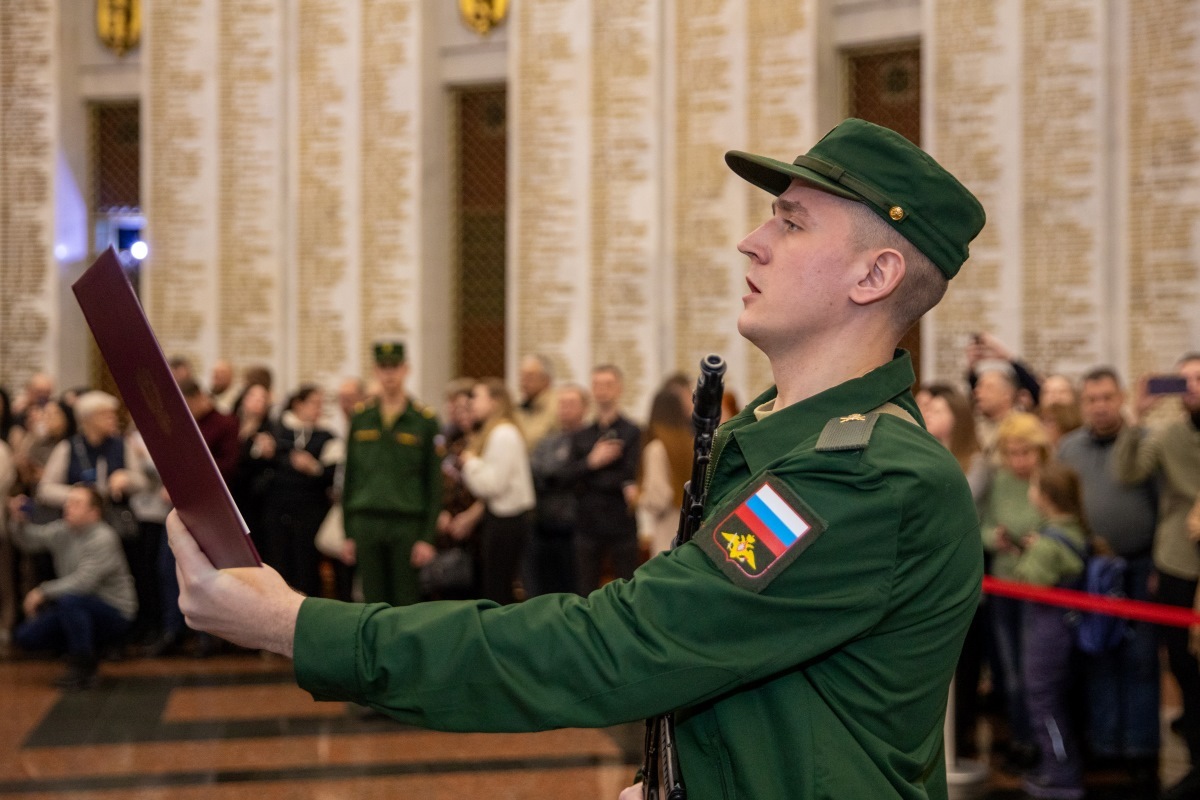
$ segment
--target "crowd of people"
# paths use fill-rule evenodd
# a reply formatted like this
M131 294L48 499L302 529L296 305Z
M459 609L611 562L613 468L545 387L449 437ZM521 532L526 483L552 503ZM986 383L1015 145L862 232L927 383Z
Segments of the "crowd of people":
M691 467L690 385L685 376L672 376L654 398L645 430L622 410L623 376L614 365L595 367L590 386L554 382L550 360L537 355L522 359L517 399L499 378L457 379L447 387L440 411L419 402L406 390L407 364L403 342L380 342L374 349L375 370L370 379L348 379L336 388L337 411L327 413L325 388L304 383L277 403L271 372L262 367L245 368L239 381L229 361L216 361L205 388L185 358L171 358L172 373L263 558L305 595L408 604L427 599L480 597L506 603L550 592L588 593L610 578L629 577L643 559L670 546L682 487ZM177 605L178 585L163 522L173 506L141 438L114 395L82 387L58 394L52 377L38 373L14 396L0 389L0 489L6 499L0 511L0 647L66 653L68 668L60 683L71 690L91 686L104 655L207 655L223 643L188 630Z
M970 395L944 383L924 386L917 396L929 430L955 455L966 474L979 510L987 573L999 579L1044 586L1081 588L1088 559L1096 554L1120 557L1121 596L1200 609L1197 580L1200 569L1200 353L1185 354L1176 367L1187 382L1181 413L1147 429L1142 423L1165 398L1150 392L1144 378L1129 388L1113 368L1096 367L1074 382L1059 374L1041 378L992 336L982 333L968 347ZM1061 797L1081 797L1087 766L1122 767L1149 793L1157 788L1160 746L1160 645L1181 691L1183 714L1170 725L1185 741L1193 765L1200 765L1200 684L1195 631L1136 622L1120 622L1112 639L1101 648L1076 646L1078 615L1052 606L999 596L985 596L970 630L956 676L956 752L967 757L978 751L979 719L990 710L992 764L1011 771L1033 771ZM1200 797L1200 773L1194 769L1161 796L1174 799Z
M276 404L269 370L246 368L238 382L228 361L217 361L205 388L184 359L172 359L176 380L264 559L305 595L406 604L441 598L483 598L505 604L548 592L590 593L611 578L629 578L644 559L670 547L692 458L691 380L676 374L662 382L640 427L622 406L623 376L613 364L593 367L589 386L555 381L550 360L534 354L521 359L516 396L499 378L455 379L436 411L409 395L404 343L380 342L371 380L349 379L336 388L337 413L326 414L326 389L304 383ZM1118 373L1102 366L1073 381L1057 374L1042 378L989 334L980 334L967 347L968 391L942 382L921 387L917 399L928 430L955 456L966 475L978 508L988 573L1000 579L1050 586L1076 586L1092 552L1123 558L1124 595L1197 608L1200 559L1200 353L1184 356L1177 368L1187 381L1183 417L1151 431L1141 424L1162 398L1139 381L1130 396ZM49 375L34 375L15 397L0 389L0 489L7 498L0 556L0 641L27 650L66 653L65 688L93 685L99 659L111 651L159 656L184 651L203 655L221 644L204 635L189 636L178 608L174 564L163 525L172 505L134 426L122 427L119 400L103 392L79 388L58 394ZM1200 674L1195 631L1124 622L1119 639L1104 652L1084 654L1072 647L1072 615L1059 609L992 595L981 604L963 650L956 681L956 752L968 756L977 751L981 715L991 716L993 763L1013 771L1035 769L1045 783L1081 794L1087 760L1125 764L1138 781L1158 780L1160 648L1163 644L1183 700L1183 715L1171 724L1200 765ZM1200 772L1193 771L1167 797L1200 797ZM739 410L727 394L726 418Z

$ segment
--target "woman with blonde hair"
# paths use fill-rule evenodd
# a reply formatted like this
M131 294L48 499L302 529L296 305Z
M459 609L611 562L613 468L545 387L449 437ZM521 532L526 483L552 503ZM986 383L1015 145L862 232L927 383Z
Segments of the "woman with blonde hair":
M504 383L499 378L483 378L474 385L471 402L472 411L481 428L464 450L462 472L467 488L485 503L485 513L478 529L478 546L480 573L480 591L483 598L505 605L514 601L514 585L524 550L531 535L535 500L531 469L525 441L515 422L513 401Z
M1004 580L1014 580L1023 541L1027 535L1040 529L1044 521L1041 513L1029 498L1029 485L1037 470L1050 461L1050 443L1039 417L1028 413L1013 413L1004 419L996 433L997 450L1000 460L980 505L981 527L989 574ZM1032 737L1021 677L1023 657L1021 643L1025 603L1010 598L990 597L994 680L1004 691L1009 727L1008 758L1011 767L1021 769L1030 767L1037 754Z

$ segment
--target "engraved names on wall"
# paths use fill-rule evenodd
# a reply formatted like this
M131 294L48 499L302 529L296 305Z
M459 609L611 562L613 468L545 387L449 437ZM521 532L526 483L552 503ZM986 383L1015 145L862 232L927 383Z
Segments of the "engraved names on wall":
M1172 368L1179 355L1200 348L1200 242L1196 239L1200 218L1200 74L1200 4L1183 0L1163 0L1152 3L1139 3L1128 19L1129 68L1126 75L1128 98L1128 193L1123 202L1128 221L1127 254L1130 376Z
M1079 375L1101 361L1106 332L1102 322L1104 260L1110 255L1100 247L1105 228L1106 156L1102 134L1108 117L1104 103L1105 43L1104 8L1090 0L1025 0L1023 23L1022 193L1023 357L1043 371Z
M217 78L213 55L218 45L218 5L216 0L177 0L146 3L143 59L144 171L146 230L149 255L145 263L143 302L165 353L188 357L198 367L216 352L217 307L216 267L219 255L218 186Z
M29 2L0 4L0 150L0 284L0 383L10 387L20 386L32 373L56 369L56 272L53 258L55 230L55 169L58 90L56 82L57 4L51 0L33 0Z
M236 365L275 364L281 355L283 330L280 287L284 239L284 66L283 0L247 0L220 4L218 92L220 175L219 192L219 282L218 357L230 359Z
M1019 207L1020 139L1009 134L1013 120L1019 119L1017 35L1019 5L1016 0L935 0L925 6L932 80L922 128L925 147L976 195L987 211L987 224L970 247L971 256L951 285L945 299L923 322L924 378L957 379L965 367L964 348L973 332L992 331L1015 347L1020 331Z
M702 357L711 351L725 355L730 363L729 385L740 389L744 381L744 359L728 357L741 351L742 344L735 327L741 305L738 299L745 293L744 258L735 251L747 217L745 183L726 167L723 157L731 142L745 140L746 8L742 2L715 0L698 5L681 1L668 4L668 24L672 26L672 99L674 124L669 130L671 163L665 180L669 201L668 259L673 269L675 306L675 368L693 376Z
M511 286L510 318L514 321L508 350L511 354L542 353L554 362L558 379L571 380L584 378L591 359L588 291L591 259L590 103L591 99L590 4L584 0L526 0L513 7L509 58L512 68L510 133L516 146L512 177L508 268L516 274Z
M357 373L360 362L358 320L359 289L358 270L360 203L358 166L360 145L356 124L360 113L358 71L360 48L359 0L299 0L297 24L298 43L294 82L292 165L295 187L295 280L288 298L293 308L293 373L299 381L319 381L330 385L350 369Z
M662 293L656 278L664 266L659 262L661 148L658 119L661 72L657 7L653 3L623 1L593 4L591 139L591 334L593 363L615 363L624 370L626 404L640 414L647 408L662 374L660 324Z
M371 367L369 342L382 336L398 336L408 341L420 327L420 225L419 154L421 145L419 120L420 84L420 3L415 0L362 0L361 91L361 183L360 298L362 336L357 367L366 375Z

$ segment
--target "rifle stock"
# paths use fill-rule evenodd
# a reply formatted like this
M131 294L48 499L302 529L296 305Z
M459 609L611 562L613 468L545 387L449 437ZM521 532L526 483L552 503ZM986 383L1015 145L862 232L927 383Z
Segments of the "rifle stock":
M700 527L707 491L707 475L715 432L720 423L726 363L719 355L709 354L700 361L700 371L693 397L693 424L695 432L692 473L685 487L678 528L672 547L678 547L690 540ZM645 755L642 770L643 798L647 800L686 800L687 794L683 781L675 738L674 714L670 712L646 720Z

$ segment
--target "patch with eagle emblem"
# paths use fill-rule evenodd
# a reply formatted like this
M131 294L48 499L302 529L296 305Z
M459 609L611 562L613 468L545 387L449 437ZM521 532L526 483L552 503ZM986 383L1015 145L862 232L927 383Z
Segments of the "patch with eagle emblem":
M775 475L767 474L750 483L749 487L715 513L694 538L711 560L737 585L759 592L766 588L785 567L811 545L825 529L825 522Z

